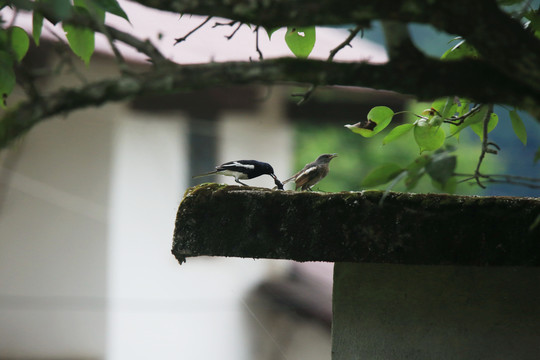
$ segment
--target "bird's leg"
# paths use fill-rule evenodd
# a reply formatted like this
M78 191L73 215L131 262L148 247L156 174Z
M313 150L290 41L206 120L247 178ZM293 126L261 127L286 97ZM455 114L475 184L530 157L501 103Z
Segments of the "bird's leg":
M235 182L236 182L244 186L249 186L247 184L243 183L237 178L235 178Z

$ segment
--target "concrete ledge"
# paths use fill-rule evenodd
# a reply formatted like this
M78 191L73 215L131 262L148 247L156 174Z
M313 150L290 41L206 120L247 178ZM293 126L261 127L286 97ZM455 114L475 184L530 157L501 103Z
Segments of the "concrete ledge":
M540 225L532 227L540 213L540 199L529 198L455 196L451 195L390 193L380 207L381 191L329 193L279 191L257 188L211 184L204 184L187 190L178 210L172 251L181 264L187 257L200 255L287 259L304 261L395 263L425 265L540 266Z

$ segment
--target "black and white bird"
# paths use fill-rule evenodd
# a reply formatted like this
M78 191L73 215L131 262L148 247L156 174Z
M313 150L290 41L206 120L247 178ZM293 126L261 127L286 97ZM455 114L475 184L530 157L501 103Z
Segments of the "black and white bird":
M285 184L291 181L295 181L295 189L301 188L301 190L309 190L327 175L329 171L329 164L332 159L338 156L337 154L322 154L314 161L305 165L305 167L297 173L283 182Z
M217 170L195 176L192 178L197 178L212 175L225 175L234 177L236 182L247 187L248 185L240 181L240 179L252 179L262 175L270 175L279 189L283 189L283 186L274 173L274 170L269 163L253 160L238 160L224 163L216 167Z

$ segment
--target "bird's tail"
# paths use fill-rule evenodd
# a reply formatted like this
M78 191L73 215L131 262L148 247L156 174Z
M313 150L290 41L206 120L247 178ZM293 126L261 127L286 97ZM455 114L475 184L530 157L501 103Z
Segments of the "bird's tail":
M219 171L212 171L210 172L201 174L193 176L192 178L198 178L211 175L215 174Z
M284 185L294 180L295 180L296 176L296 175L293 176L283 181L282 182L283 186Z

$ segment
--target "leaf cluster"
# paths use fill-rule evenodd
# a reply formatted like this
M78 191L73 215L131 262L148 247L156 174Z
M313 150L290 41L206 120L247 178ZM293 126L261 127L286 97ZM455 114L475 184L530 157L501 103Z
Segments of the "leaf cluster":
M383 146L403 137L412 132L414 141L419 148L420 156L407 166L404 167L394 163L387 163L375 168L364 178L363 187L373 187L392 182L390 188L398 181L403 180L408 190L412 190L423 175L427 174L432 180L433 185L439 190L447 192L454 192L457 182L455 175L457 160L456 156L451 154L454 150L453 146L445 145L448 139L453 138L458 140L461 133L464 129L469 128L477 135L483 144L481 156L476 170L470 179L475 179L481 187L480 177L489 177L480 173L480 166L486 153L497 154L499 149L496 144L488 142L484 137L494 130L499 121L498 115L492 111L492 107L480 104L476 104L465 98L453 97L438 98L432 103L430 108L426 109L420 114L412 114L417 119L413 122L401 124L393 128L382 140ZM372 137L386 128L396 114L390 108L383 106L376 106L367 114L367 121L345 126L355 133L367 138ZM478 57L478 53L472 46L462 39L456 38L459 42L442 55L442 59L451 61L469 57L474 58ZM511 109L509 114L514 132L523 145L527 145L527 133L523 122L516 109Z
M68 43L72 51L88 65L95 48L94 40L95 28L103 28L106 13L117 15L129 21L128 17L116 0L74 0L72 4L71 0L37 0L33 2L11 1L0 2L0 10L7 6L18 9L32 10L33 14L32 23L32 32L31 36L37 47L40 45L40 39L45 21L55 24L62 22ZM0 103L1 108L6 108L5 98L13 91L16 82L15 69L21 62L27 54L30 44L29 36L22 28L12 25L0 28L0 94L3 99Z

